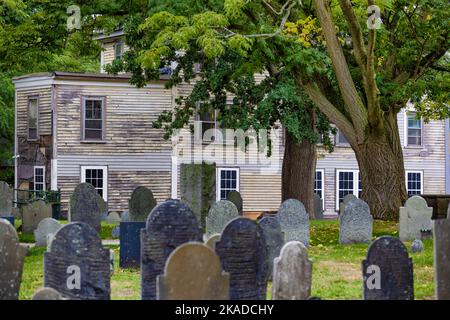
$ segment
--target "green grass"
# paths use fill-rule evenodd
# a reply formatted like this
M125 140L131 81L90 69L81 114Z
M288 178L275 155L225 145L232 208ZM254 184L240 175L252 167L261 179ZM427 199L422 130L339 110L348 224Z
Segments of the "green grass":
M312 295L325 299L362 299L362 280L361 263L367 252L368 245L338 245L339 227L337 221L311 221L311 245L308 251L309 258L313 261L313 272ZM431 239L424 241L425 249L422 253L416 253L410 254L414 263L414 287L416 299L432 299L434 294L433 243ZM111 299L136 300L140 299L140 271L131 269L119 269L119 246L109 246L115 253L115 271L111 279ZM30 299L34 292L43 285L43 255L45 248L31 248L25 260L22 283L20 293L20 299ZM379 221L374 221L374 238L384 235L398 236L398 227L395 223ZM113 226L108 225L104 228L104 223L102 223L102 230L111 230ZM268 298L271 298L271 283L268 287ZM104 236L110 231L102 231ZM409 250L410 243L405 243Z

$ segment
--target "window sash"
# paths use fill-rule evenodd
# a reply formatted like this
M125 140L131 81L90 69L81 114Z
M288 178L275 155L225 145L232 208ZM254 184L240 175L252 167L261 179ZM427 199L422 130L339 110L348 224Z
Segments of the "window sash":
M358 199L362 190L362 185L359 170L336 170L336 210L339 210L339 205L347 194L354 194Z
M82 104L83 108L82 113L82 140L89 141L100 141L104 140L105 118L105 98L100 98L84 97Z
M407 128L406 132L407 136L407 145L410 146L421 146L422 144L422 120L420 119L416 119L416 112L412 112L407 115Z
M217 181L218 181L217 185L216 200L218 201L222 200L226 200L229 192L234 190L239 192L239 168L217 168Z
M38 97L29 97L28 100L27 125L28 129L27 132L27 136L28 140L37 140L39 135L39 101Z
M106 166L81 166L81 183L88 183L92 184L102 198L107 201L108 172Z
M40 191L44 191L46 190L45 183L45 167L43 166L35 166L34 169L34 174L33 181L34 185L33 189L36 190Z
M418 195L423 194L423 172L421 171L407 171L405 172L406 176L406 187L408 196Z
M114 48L114 55L115 59L121 59L123 57L124 49L124 45L122 41L119 41L115 43Z

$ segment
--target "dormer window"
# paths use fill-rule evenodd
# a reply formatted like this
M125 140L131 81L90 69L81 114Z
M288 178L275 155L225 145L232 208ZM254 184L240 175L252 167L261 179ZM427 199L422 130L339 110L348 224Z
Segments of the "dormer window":
M117 59L121 59L123 57L124 49L124 44L122 40L118 40L114 45L114 58Z

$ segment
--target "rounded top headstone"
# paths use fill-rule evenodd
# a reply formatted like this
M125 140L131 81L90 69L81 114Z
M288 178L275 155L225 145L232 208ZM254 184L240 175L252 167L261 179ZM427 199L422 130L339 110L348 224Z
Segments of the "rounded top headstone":
M289 225L292 219L301 220L309 220L309 217L304 206L302 202L296 199L287 199L281 204L277 214L280 224L284 224Z
M428 206L426 200L420 196L416 195L414 195L406 200L405 205L405 207L410 208L419 209L417 210L423 209L427 209Z
M2 242L7 238L16 242L20 241L19 240L17 233L15 229L10 222L4 219L0 219L0 248L2 245L1 241Z
M406 246L398 238L390 236L381 236L371 243L368 249L366 260L370 261L383 260L393 257L396 259L400 258L409 259L408 252ZM395 257L392 255L395 251Z
M151 190L143 186L138 186L140 187L135 188L133 192L129 201L129 207L130 221L138 222L142 222L146 221L150 213L157 204L157 203Z
M189 225L194 226L194 225L198 226L198 223L194 213L186 204L177 199L170 199L156 206L151 212L147 219L146 226L146 230L150 231L151 229L171 228L177 226L184 226ZM169 220L170 225L166 224Z
M233 219L239 216L238 208L231 201L225 200L221 200L213 204L213 205L210 209L208 214L206 218L206 232L208 236L216 233L220 233L223 229L226 224Z
M276 263L279 263L281 261L287 265L292 265L299 262L299 257L301 257L301 261L308 261L307 248L302 242L298 241L289 241L281 248L280 255L275 260Z
M243 207L243 200L240 193L237 191L233 190L229 192L227 196L227 200L232 202L236 207L239 213L242 213Z
M339 216L340 221L354 220L358 220L364 218L371 220L373 219L370 213L370 209L367 203L364 201L360 199L355 199L351 201L345 206L344 212Z
M32 300L63 300L63 298L61 294L56 290L52 288L48 287L44 287L36 291L32 298Z
M343 203L346 204L354 200L358 200L358 199L354 194L350 193L346 195L343 199Z

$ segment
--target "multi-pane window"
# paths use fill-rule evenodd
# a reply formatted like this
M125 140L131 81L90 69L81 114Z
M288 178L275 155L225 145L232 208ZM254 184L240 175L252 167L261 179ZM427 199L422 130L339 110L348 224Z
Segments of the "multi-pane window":
M228 193L231 191L239 191L239 169L235 168L218 168L217 171L218 180L217 196L217 200L223 200L227 199Z
M89 183L94 186L100 196L102 196L105 201L107 201L107 167L103 166L86 166L81 168L81 182Z
M103 140L104 132L104 98L84 98L83 101L83 140Z
M408 196L417 195L419 195L423 193L423 179L422 172L418 171L407 171L406 174L406 185Z
M33 185L34 190L39 191L45 191L45 167L43 166L35 166L34 169L34 187Z
M197 139L202 141L202 142L207 144L218 140L217 134L218 135L217 114L216 110L201 110L202 103L198 101L196 106L197 110L197 123L199 127L197 129Z
M39 109L39 101L37 97L33 97L28 99L28 139L31 140L37 140L38 138L38 127L39 115L38 117Z
M362 190L362 185L360 177L358 170L337 170L336 179L336 210L339 210L339 205L347 194L354 194L357 198L359 195Z
M417 119L416 114L415 112L411 112L408 114L407 121L407 145L410 146L418 146L422 145L422 127L421 118Z
M323 193L324 187L323 189L324 181L324 171L322 170L316 170L315 175L315 181L314 188L314 192L319 195L320 198L323 199Z
M124 45L123 41L117 41L114 46L114 58L117 59L121 59L123 57L124 49Z
M336 144L339 145L348 145L349 143L345 136L344 135L341 130L338 130L337 134L336 135Z

